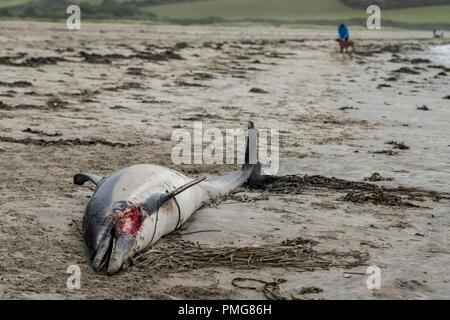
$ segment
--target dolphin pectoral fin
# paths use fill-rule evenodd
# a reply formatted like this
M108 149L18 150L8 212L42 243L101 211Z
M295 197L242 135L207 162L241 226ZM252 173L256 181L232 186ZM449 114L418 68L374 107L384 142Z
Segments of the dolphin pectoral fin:
M74 176L74 184L78 185L82 185L88 180L92 182L96 185L98 185L103 178L99 176L93 175L91 174L79 173Z

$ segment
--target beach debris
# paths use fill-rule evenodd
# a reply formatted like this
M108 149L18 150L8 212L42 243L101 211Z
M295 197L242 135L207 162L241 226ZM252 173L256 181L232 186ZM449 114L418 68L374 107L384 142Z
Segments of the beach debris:
M174 49L178 50L188 48L190 47L188 43L186 42L179 42L175 44Z
M118 105L116 105L109 108L112 110L117 110L124 109L126 110L130 108L124 106Z
M230 195L226 198L228 199L232 199L241 202L254 202L262 200L269 200L269 197L267 196L255 196L255 197L244 194L245 195Z
M350 278L352 274L353 275L358 275L365 276L366 274L367 273L359 272L350 272L346 271L343 273L343 277L346 278ZM376 246L372 246L373 248L380 248ZM361 244L364 244L362 241Z
M120 54L115 53L102 55L104 54L89 53L84 51L79 51L79 56L83 58L85 63L100 64L111 64L113 60L138 59L150 61L157 61L180 60L184 60L181 56L170 49L167 49L161 52L145 51L135 51L135 54L127 56ZM132 73L137 71L132 69L133 70L128 70Z
M319 242L314 240L309 239L305 239L301 237L296 237L298 238L291 239L287 238L287 239L281 242L281 246L292 247L303 246L303 248L307 251L311 252L312 248L316 245L320 243Z
M13 106L7 104L1 101L0 102L0 110L6 110L10 111L10 110L29 109L42 109L40 110L48 109L48 107L46 106L40 105L24 104L20 104Z
M0 86L4 86L12 88L15 87L19 87L21 88L33 86L31 85L33 84L27 81L15 81L10 83L6 82L0 81Z
M276 279L272 281L267 281L255 278L243 277L237 277L232 280L231 284L235 287L241 289L253 290L262 292L268 300L310 300L307 298L297 296L300 295L310 294L323 292L323 289L316 287L303 287L297 290L296 295L290 294L290 298L283 293L283 288L279 285L288 281L282 278ZM254 282L263 285L257 286L251 286L248 284L246 285L244 284L250 282Z
M216 77L213 74L201 72L198 72L194 73L194 80L202 80L213 79Z
M205 85L197 83L187 82L183 80L178 80L174 82L176 83L175 84L179 86L192 87L208 87Z
M202 268L225 267L236 269L285 268L290 268L300 271L313 271L317 269L326 270L333 267L350 268L365 265L369 258L369 253L352 250L348 251L327 250L319 251L312 249L316 241L301 239L296 242L292 239L289 246L274 243L256 246L234 247L227 246L223 247L211 247L184 240L174 240L170 239L141 253L132 259L133 264L147 270L153 270L158 273Z
M430 199L434 201L438 201L442 199L450 200L450 193L444 192L440 192L412 187L399 186L395 187L382 186L372 183L346 180L333 177L328 177L320 175L289 175L280 177L272 176L270 182L263 184L249 187L253 189L261 189L265 191L261 194L267 193L284 194L282 195L293 194L300 194L304 192L306 188L322 188L346 193L351 192L366 192L375 193L374 197L381 197L377 195L380 191L386 194L391 194L402 199L422 201L424 199ZM383 204L382 201L378 201L378 204ZM386 200L388 196L382 195ZM357 198L359 195L355 195Z
M405 58L401 58L400 56L396 54L392 54L392 58L389 60L388 61L388 62L399 63L405 63L409 62L409 59Z
M58 98L52 98L48 100L46 104L49 108L58 109L62 109L66 108L66 107L69 103Z
M389 149L382 149L384 150L380 150L371 152L371 153L376 154L385 154L391 156L399 154L400 153Z
M141 83L137 82L126 82L122 84L122 85L114 87L108 87L103 90L118 92L117 91L121 90L140 89L140 90L147 89Z
M370 177L366 177L365 176L364 181L370 181L374 182L381 181L392 181L395 179L391 178L385 178L381 176L378 172L374 172Z
M34 57L28 58L20 62L14 62L23 58L28 55L25 53L20 53L15 56L4 56L0 57L0 64L5 65L17 67L38 67L42 65L55 64L60 61L68 61L62 57Z
M0 59L0 65L15 66L21 66L21 65L14 62L11 60L16 60L22 58L28 54L24 53L20 53L15 56L1 56Z
M422 105L422 106L416 108L417 110L428 111L430 110L426 105Z
M407 67L402 67L400 68L395 70L392 72L399 73L412 74L416 75L421 73L419 72L414 70L414 69Z
M145 51L147 52L137 52L139 53L131 57L135 58L138 58L143 60L154 61L158 61L179 60L184 60L184 58L180 55L171 50L167 49L167 50L157 53L151 52Z
M400 197L380 190L375 191L361 192L350 192L345 196L340 198L339 200L352 202L359 203L365 203L369 202L375 205L396 206L417 207L415 208L421 207L404 200Z
M115 59L123 59L128 58L123 55L117 54L110 54L104 55L93 53L88 53L84 51L79 51L79 56L83 58L85 63L98 64L111 64L112 60Z
M126 82L116 88L119 89L124 90L137 89L145 89L145 87L139 82Z
M240 289L257 290L261 291L265 296L269 300L287 300L290 299L283 295L283 291L280 284L287 282L287 280L280 278L273 281L266 281L255 278L241 277L237 277L232 280L231 284L235 287ZM256 287L245 285L238 284L238 282L254 282L262 284L264 286Z
M340 107L339 110L345 111L346 110L357 110L360 108L357 108L349 106L342 106L344 107Z
M143 68L133 67L131 67L127 69L126 74L133 75L143 75Z
M23 65L29 67L38 67L44 65L54 65L61 61L66 61L66 59L61 57L32 57L27 59L22 62Z
M276 213L294 213L287 210L281 208L269 207L264 207L263 210L268 211L270 211Z
M429 65L427 66L428 68L441 69L446 72L450 72L450 68L448 68L442 65Z
M316 293L324 292L323 291L323 289L316 287L302 287L298 292L298 294Z
M0 152L5 152L6 150L4 147L0 146Z
M431 60L427 59L419 58L414 58L416 59L412 59L411 58L410 63L415 64L427 63L431 63Z
M59 132L53 133L47 133L41 130L36 130L29 128L27 128L21 131L27 133L37 134L41 136L47 136L51 137L62 136L62 133L57 133Z
M407 150L410 148L407 146L402 142L401 143L394 141L389 141L387 142L386 143L386 144L393 145L394 147L394 148L402 150Z
M446 95L448 96L444 96L443 99L445 99L450 100L450 95Z
M413 227L411 223L410 224L411 220L407 219L409 220L401 220L395 223L388 226L387 229L392 228L397 228L402 229L409 228Z
M15 143L19 143L27 145L35 145L44 147L56 145L76 145L81 146L104 145L114 147L124 148L136 146L138 144L114 142L107 141L103 139L99 139L83 140L78 138L72 139L47 140L43 139L24 138L20 139L10 137L0 136L0 141L4 142Z
M269 92L264 90L260 88L252 88L248 91L252 93L265 94L269 93Z

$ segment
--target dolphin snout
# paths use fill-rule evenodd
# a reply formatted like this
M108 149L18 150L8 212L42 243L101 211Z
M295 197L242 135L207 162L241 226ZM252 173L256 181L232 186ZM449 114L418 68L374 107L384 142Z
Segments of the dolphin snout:
M100 244L100 245L97 251L93 260L92 261L92 266L96 272L97 271L98 271L103 267L107 260L107 256L108 250L110 247L112 241L112 237L110 233L104 237L104 238Z
M116 238L114 240L113 246L109 263L108 269L107 271L109 275L113 275L119 271L124 263L133 255L133 249L136 242L135 238L129 234L123 233Z
M135 254L136 238L142 229L143 222L148 215L141 207L129 203L121 207L114 208L110 214L100 223L94 219L88 221L88 228L90 228L89 237L85 237L86 244L90 246L94 250L94 254L91 262L92 266L95 271L101 271L106 265L107 273L110 275L117 273L128 259ZM95 241L95 244L90 243Z

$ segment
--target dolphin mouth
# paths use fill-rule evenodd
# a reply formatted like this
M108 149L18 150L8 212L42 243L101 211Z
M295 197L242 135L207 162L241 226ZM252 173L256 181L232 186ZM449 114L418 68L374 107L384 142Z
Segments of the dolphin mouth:
M100 246L97 251L92 261L92 266L95 271L100 271L104 266L107 261L108 261L112 251L113 243L113 239L112 234L108 234L102 241Z
M131 205L124 210L116 210L110 219L105 232L101 240L95 255L92 261L92 266L95 271L100 271L107 265L107 273L110 275L117 273L122 267L135 253L136 237L138 232L142 230L143 221L148 214L139 206Z
M92 266L95 271L100 271L110 259L114 245L114 232L113 234L114 223L110 223L110 224L107 228L106 232L103 237L92 261Z
M111 254L107 271L108 275L112 275L118 272L122 267L131 257L133 253L133 249L136 242L135 238L129 234L123 233L113 240Z
M108 275L112 275L119 272L123 265L128 262L129 258L131 258L134 253L134 247L136 243L136 240L131 234L123 233L117 236L114 234L114 230L111 231L103 240L92 261L92 266L95 271L101 271L104 267L107 271Z

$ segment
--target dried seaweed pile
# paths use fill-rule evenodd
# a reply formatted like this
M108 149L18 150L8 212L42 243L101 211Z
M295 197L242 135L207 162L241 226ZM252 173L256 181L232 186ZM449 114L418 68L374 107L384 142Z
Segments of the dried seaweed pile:
M305 300L305 297L297 296L291 293L289 297L284 294L280 285L288 280L280 278L273 281L265 281L260 279L252 278L247 278L237 277L232 280L232 285L237 288L242 289L256 290L260 290L265 296L269 300ZM316 287L305 287L298 290L298 295L301 295L313 293L319 293L323 291L323 289ZM245 285L241 284L241 282L253 282L261 285L259 287Z
M322 188L348 193L339 200L350 201L360 203L370 202L374 204L379 204L393 206L403 206L418 207L406 200L424 201L428 198L437 201L444 199L450 200L450 194L448 193L403 186L393 187L382 186L371 183L346 180L333 177L329 178L321 175L315 175L311 176L307 175L302 176L298 175L288 175L280 177L272 177L271 183L260 185L255 187L269 193L288 194L300 194L304 192L305 188Z
M244 269L256 269L266 267L274 267L293 268L299 271L313 271L317 269L326 269L333 267L351 268L365 264L369 257L368 253L357 251L340 252L336 251L317 251L312 248L317 242L299 238L285 241L281 244L269 244L260 246L238 247L223 247L217 248L207 247L188 241L181 240L171 241L149 249L133 259L133 264L160 272L171 270L179 271L209 267L224 267Z
M339 200L352 202L359 203L365 203L369 202L378 205L396 206L417 207L421 207L405 200L404 201L401 197L379 190L376 191L362 192L351 192L347 193L344 197L339 198Z
M41 139L25 138L19 139L12 137L0 136L0 142L19 143L29 145L31 144L45 147L49 146L58 145L77 145L81 146L102 145L107 145L107 146L123 148L136 146L137 144L128 143L112 142L102 139L83 140L78 138L72 139L65 139L51 140Z

